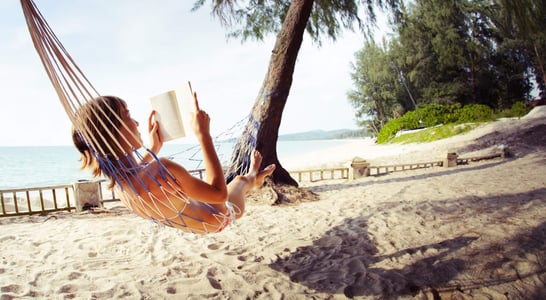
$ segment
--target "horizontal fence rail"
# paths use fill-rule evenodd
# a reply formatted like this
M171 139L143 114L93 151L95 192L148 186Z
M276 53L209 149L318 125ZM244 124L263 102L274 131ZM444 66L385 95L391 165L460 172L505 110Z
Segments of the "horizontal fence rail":
M330 169L316 169L296 171L290 171L291 176L296 177L295 180L299 182L303 182L307 181L312 182L321 180L340 179L348 179L349 168L332 168Z
M402 171L421 169L425 168L438 167L442 167L444 163L441 161L436 161L434 162L429 162L409 164L394 165L376 166L370 166L370 175L373 176L388 174L388 173Z
M76 211L76 202L74 194L74 185L69 184L65 185L60 185L26 188L16 189L0 190L0 217L6 217L26 215L41 214L60 211ZM100 197L102 202L120 201L116 197L114 191L107 189L107 181L103 180L98 181L100 191Z
M42 214L60 211L77 211L82 209L82 204L77 198L75 187L78 183L73 184L28 188L0 190L0 217L8 217L25 215ZM446 160L420 163L375 166L371 166L362 159L354 160L350 167L343 167L305 170L289 171L290 175L298 182L312 182L324 180L347 179L354 179L366 176L377 176L395 172L436 167L449 167L487 159L500 158L505 158L509 153L506 148L501 151L487 155L465 158L459 158L455 153L449 153ZM120 201L114 191L108 188L109 182L105 180L94 181L98 186L98 196L100 204L109 202ZM205 174L205 169L190 170L193 176L203 179ZM84 184L89 181L82 180Z

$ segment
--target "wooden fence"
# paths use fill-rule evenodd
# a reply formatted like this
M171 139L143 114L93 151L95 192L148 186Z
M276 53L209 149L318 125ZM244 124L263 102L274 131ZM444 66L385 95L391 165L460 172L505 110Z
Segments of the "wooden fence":
M354 169L358 169L358 166L341 167L337 168L318 169L291 171L289 173L299 182L312 182L324 180L341 179L355 179L359 177L384 175L389 173L403 171L435 167L442 167L445 163L442 161L437 161L433 162L428 162L407 164L376 166L364 166L369 171L364 176L356 176L352 174L355 173Z
M80 211L86 209L84 200L78 200L79 196L78 183L73 184L59 185L25 188L0 190L0 217L9 217L25 215L43 214L60 211ZM82 181L82 183L89 182L95 186L91 188L96 190L99 205L110 202L121 201L113 191L107 188L108 181L104 180L97 181ZM193 175L202 179L206 170L203 169L189 171Z
M0 190L0 217L5 217L25 215L40 214L61 211L76 211L77 205L74 192L74 185L73 184L62 185L38 187L16 189ZM108 191L105 187L105 181L96 181L101 191L100 196L102 202L108 202L117 200L112 192Z
M24 215L41 214L59 211L80 211L86 208L83 197L79 196L78 183L72 184L30 188L0 190L0 217L7 217ZM487 155L467 158L459 158L453 153L448 153L447 158L442 161L378 166L370 166L366 161L356 157L348 167L318 169L290 171L291 175L299 182L312 182L324 180L345 179L352 180L361 177L382 175L394 172L436 167L450 167L480 160L505 157L508 152L504 151ZM107 202L119 201L114 192L106 188L107 180L91 182L96 185L91 187L96 195L97 206ZM202 179L205 173L204 169L189 171L193 175Z

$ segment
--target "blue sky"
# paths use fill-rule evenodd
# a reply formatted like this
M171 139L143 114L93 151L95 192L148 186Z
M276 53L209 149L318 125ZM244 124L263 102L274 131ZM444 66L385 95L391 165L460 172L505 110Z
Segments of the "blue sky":
M201 107L211 115L211 129L215 135L230 127L249 113L266 73L275 36L270 36L263 42L242 42L234 39L226 40L226 30L210 14L209 8L205 7L196 12L190 12L192 1L170 0L153 1L135 0L34 0L38 7L63 44L89 79L102 95L118 95L128 102L133 115L140 123L141 131L145 132L146 120L151 108L149 101L150 97L176 87L189 79L200 98ZM3 96L0 123L0 146L21 145L70 145L70 123L52 87L33 47L18 0L1 0L0 6L0 91ZM328 130L356 127L353 110L347 99L347 92L353 88L350 76L350 63L354 61L354 55L363 45L361 34L347 31L334 44L326 39L320 49L306 37L298 58L291 91L284 112L280 130L281 134L319 129Z

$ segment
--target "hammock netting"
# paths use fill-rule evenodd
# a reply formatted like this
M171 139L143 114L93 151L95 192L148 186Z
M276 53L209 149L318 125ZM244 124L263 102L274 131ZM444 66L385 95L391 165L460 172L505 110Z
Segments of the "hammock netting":
M231 222L236 212L236 207L228 205L228 212L223 213L212 205L192 199L185 195L181 188L184 183L177 180L159 160L155 153L145 147L141 149L132 149L130 154L122 146L130 144L126 132L131 132L110 105L98 105L94 100L102 97L80 69L56 36L32 0L20 0L33 43L42 63L64 109L80 139L86 144L91 154L99 164L103 173L113 180L116 193L128 208L136 213L157 223L176 228L186 232L201 233L218 232ZM250 116L215 138L215 142L232 139L241 123L249 121ZM253 145L251 140L241 151L234 152L233 156L243 156L242 162L249 161ZM199 145L171 155L175 157L188 152L194 158L200 150ZM236 173L243 174L248 170L248 163L243 163ZM90 110L93 120L83 118L82 109ZM152 162L142 163L144 155L152 157ZM232 157L230 161L237 161L237 157ZM119 134L124 129L125 134ZM252 137L257 133L250 133ZM153 182L153 186L148 182Z

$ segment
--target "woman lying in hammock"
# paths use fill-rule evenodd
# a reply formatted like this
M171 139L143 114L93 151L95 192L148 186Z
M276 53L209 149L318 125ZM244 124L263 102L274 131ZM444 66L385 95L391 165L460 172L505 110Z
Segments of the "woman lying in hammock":
M119 98L110 96L99 97L82 105L75 114L82 123L77 130L73 130L73 142L81 153L82 169L90 168L94 176L103 175L111 180L111 187L115 188L124 204L138 215L151 220L189 232L200 233L219 232L237 218L242 217L245 207L245 195L254 188L262 186L266 176L271 175L275 168L274 163L259 171L263 156L257 151L253 149L249 171L246 175L237 177L226 185L221 164L215 150L209 129L210 121L208 114L200 109L195 95L195 112L192 119L193 130L202 149L205 165L206 181L193 176L182 166L166 158L157 158L154 153L158 153L163 144L159 136L159 125L154 116L155 112L151 113L148 119L148 129L151 145L150 149L152 153L147 153L138 159L135 150L144 146L138 130L138 122L132 119L126 103ZM86 142L91 139L99 141Z

